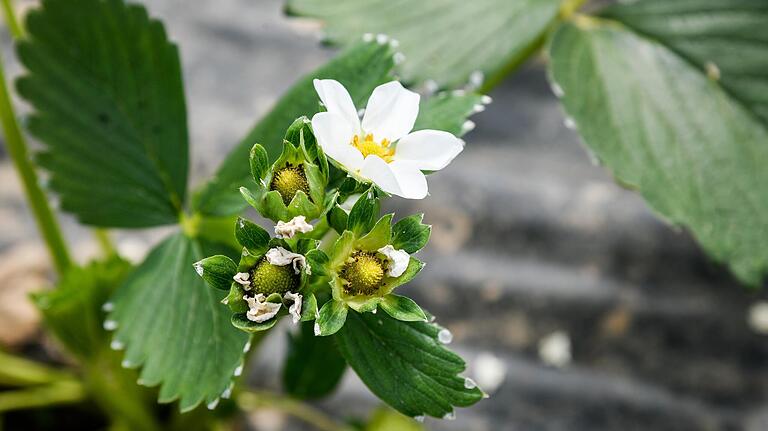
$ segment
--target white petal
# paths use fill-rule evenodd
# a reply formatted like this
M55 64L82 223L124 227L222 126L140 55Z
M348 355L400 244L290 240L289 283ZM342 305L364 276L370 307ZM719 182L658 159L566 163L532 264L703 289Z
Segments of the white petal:
M372 155L366 158L360 170L360 175L373 182L380 188L386 192L391 194L400 195L400 187L394 173L388 164L378 156Z
M397 180L400 191L393 194L409 199L422 199L426 197L428 192L426 177L413 162L397 160L389 164L389 166Z
M279 310L282 304L276 303L266 302L263 294L259 294L254 297L243 297L248 305L249 309L246 314L247 319L259 323L266 321L274 317Z
M376 87L369 99L362 122L362 126L365 133L372 133L377 141L385 138L393 142L408 134L412 130L418 114L420 97L417 93L407 90L396 80Z
M355 134L359 134L360 130L360 121L355 107L351 97L348 92L342 84L335 80L329 79L314 79L313 82L315 89L326 108L327 112L337 115L343 119L348 124Z
M306 262L306 259L303 255L291 252L282 247L277 247L269 250L266 254L266 258L269 263L276 266L281 266L292 265L295 273L299 275L303 268L307 268L307 272L309 275L309 269Z
M245 290L249 290L250 288L250 280L249 282L250 274L248 273L238 272L233 278L236 282L243 286Z
M452 134L448 132L435 130L421 130L409 134L400 139L397 144L395 158L397 160L406 160L411 161L421 170L437 171L448 165L463 149L463 142Z
M303 299L301 294L294 293L289 291L284 295L284 299L287 300L292 301L292 304L289 308L289 313L292 317L292 321L294 324L298 323L301 317L301 313L302 301Z
M306 222L306 217L302 215L299 215L287 222L279 221L278 222L274 229L275 235L278 238L293 238L298 233L306 233L311 232L314 228L312 225Z
M327 155L340 164L349 171L354 171L360 168L363 162L363 157L359 150L351 145L352 139L355 133L351 127L338 115L326 112L314 114L312 121L312 127L316 138L320 146Z
M387 245L379 249L378 252L386 256L388 261L388 270L387 275L391 277L399 277L404 273L408 266L410 259L409 254L403 250L396 249L391 245Z

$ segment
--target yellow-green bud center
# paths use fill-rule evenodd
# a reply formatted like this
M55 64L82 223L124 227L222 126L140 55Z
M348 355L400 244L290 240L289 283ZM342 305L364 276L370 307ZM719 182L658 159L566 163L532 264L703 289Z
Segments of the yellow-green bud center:
M356 252L351 256L349 260L342 269L340 275L343 280L344 288L348 294L357 295L357 294L370 295L376 293L380 287L385 274L385 263L377 257L375 253L363 252Z
M280 194L285 205L288 205L298 191L302 191L309 196L309 185L302 165L294 166L289 164L283 168L276 171L273 176L270 186L270 190L277 190Z
M272 265L264 257L251 271L251 287L255 294L261 293L267 296L273 293L278 293L282 295L289 291L297 292L300 282L300 276L296 274L291 265L280 266Z

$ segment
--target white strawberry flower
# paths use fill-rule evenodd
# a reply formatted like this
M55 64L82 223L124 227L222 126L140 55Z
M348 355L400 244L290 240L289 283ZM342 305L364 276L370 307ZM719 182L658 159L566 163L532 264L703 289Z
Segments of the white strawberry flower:
M317 140L325 153L350 174L361 181L374 183L385 192L411 199L421 199L427 196L427 185L426 178L422 171L437 171L448 165L463 149L463 141L449 132L428 129L412 132L418 114L420 95L408 90L395 80L376 87L369 99L361 122L350 95L341 83L330 79L314 80L314 86L327 111L315 114L312 119L312 127Z

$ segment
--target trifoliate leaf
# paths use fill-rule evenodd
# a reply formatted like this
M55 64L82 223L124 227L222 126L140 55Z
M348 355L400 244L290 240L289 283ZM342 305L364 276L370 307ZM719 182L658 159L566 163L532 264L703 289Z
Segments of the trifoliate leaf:
M330 41L345 43L355 40L365 33L370 33L372 38L383 38L377 34L388 35L398 41L398 49L405 55L405 60L399 67L400 74L408 81L434 80L441 86L457 87L465 84L473 74L483 74L491 80L496 80L510 69L524 60L540 44L544 33L556 17L561 2L557 0L363 0L287 0L287 13L320 18L325 22L325 34Z
M34 107L28 123L29 130L45 145L38 157L39 164L51 173L50 187L60 196L62 209L75 214L82 223L110 227L144 227L176 223L185 198L188 158L186 111L178 49L168 40L161 22L150 19L142 5L127 5L121 0L46 0L40 9L31 11L27 17L28 37L18 44L18 56L28 72L17 81L18 93Z
M240 186L254 187L249 171L248 156L253 145L257 143L262 144L273 161L278 157L283 147L283 133L297 117L304 115L310 116L320 110L319 99L314 89L312 80L318 78L338 80L347 88L357 105L363 105L375 87L387 80L388 75L394 64L392 57L393 53L389 46L374 43L358 43L325 65L314 71L297 82L276 104L272 111L259 122L228 156L219 168L213 180L204 186L195 196L193 204L196 209L205 214L232 214L240 212L245 206L237 192Z
M411 299L406 297L393 294L389 294L379 303L379 307L383 309L388 314L397 320L414 322L417 321L427 321L427 318L424 312L418 304Z
M715 75L664 44L664 40L652 40L612 21L580 17L575 24L564 25L555 36L550 49L553 80L562 89L564 106L586 143L622 183L637 189L656 211L673 223L688 227L705 250L718 260L728 263L735 274L746 283L757 285L768 268L768 217L768 197L764 185L768 183L768 130L748 105L721 86ZM716 43L696 38L687 43L721 44L743 53L745 40L757 36L741 24L747 17L741 13L731 15L695 8L696 2L683 2L692 8L685 14L699 17L685 22L684 31L696 33L701 26L717 25L721 32L732 35ZM758 37L748 45L768 54L768 42ZM768 22L763 13L764 28ZM751 56L741 56L744 62ZM663 27L664 19L656 25Z
M199 276L201 276L210 287L222 290L229 291L234 277L237 272L237 264L229 257L221 255L216 255L200 260L193 265Z
M250 337L230 324L230 311L219 303L226 293L208 287L191 266L205 256L233 252L203 241L191 239L181 234L175 234L154 248L145 260L129 277L112 298L114 308L104 326L115 330L113 341L125 347L124 366L129 368L142 367L140 381L145 386L160 385L159 402L178 401L182 411L189 411L202 402L213 405L231 386L233 378L242 368L244 347Z
M33 300L41 312L47 327L70 352L84 358L89 358L101 352L108 343L108 334L103 328L105 312L101 309L111 294L123 281L132 268L128 262L118 258L113 258L103 262L92 262L84 267L74 266L69 269L58 283L55 289L33 295Z
M346 363L336 347L334 340L314 335L313 322L304 322L296 335L289 335L288 353L282 371L283 386L287 393L294 397L301 399L317 399L329 395L338 385L346 369Z
M426 245L429 239L431 232L431 226L422 224L423 214L417 214L399 220L392 228L392 244L395 249L401 249L410 254L416 253Z
M401 322L383 313L371 314L350 312L344 326L335 337L340 351L349 364L373 393L398 411L410 417L428 415L440 418L454 414L454 407L465 407L475 404L483 397L483 393L474 385L467 384L467 380L458 375L466 369L464 361L458 356L445 348L438 338L438 333L443 329L436 325L424 322Z

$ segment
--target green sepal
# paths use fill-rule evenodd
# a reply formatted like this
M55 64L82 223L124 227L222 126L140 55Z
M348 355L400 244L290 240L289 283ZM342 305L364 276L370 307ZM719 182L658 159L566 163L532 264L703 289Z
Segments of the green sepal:
M311 238L301 238L296 241L296 246L292 248L294 252L300 254L305 255L309 252L318 248L320 244L319 240Z
M303 301L301 315L301 320L302 322L315 320L318 316L319 312L318 310L317 299L313 293L309 293L303 297Z
M365 296L362 295L358 296L353 296L345 298L344 301L348 306L354 310L359 313L373 312L377 309L383 298L378 296Z
M271 191L266 191L262 196L262 198L255 207L261 215L276 222L281 220L286 222L292 218L288 216L288 209L283 201L282 197L278 191L273 190ZM307 219L311 219L308 216Z
M252 177L257 184L263 184L270 167L267 152L260 144L256 144L251 148L250 155L250 165Z
M416 214L399 220L392 228L392 244L395 249L400 249L410 254L415 253L422 249L428 242L431 232L431 226L422 223L423 218L423 214Z
M202 277L208 285L214 288L222 290L229 290L232 281L237 272L237 266L231 258L221 255L216 255L200 260L193 265L198 275Z
M411 256L408 266L402 275L395 278L387 278L380 289L381 294L385 295L390 293L397 287L405 284L409 282L424 268L425 264L417 259Z
M346 261L354 249L355 235L350 231L344 231L334 244L331 251L330 268L335 271L339 269Z
M391 239L392 224L391 224L394 214L390 213L380 218L372 229L364 236L356 241L355 246L356 249L370 251L375 251L389 244Z
M315 206L320 206L324 203L325 195L325 191L327 183L327 176L323 174L319 167L310 163L304 163L304 170L309 187L310 197L314 203Z
M329 224L337 233L342 234L346 229L348 222L348 216L347 212L338 205L334 205L327 213L326 218Z
M241 284L234 281L231 285L229 293L222 301L222 303L226 304L230 309L233 313L245 313L249 308L246 302L243 298L245 292Z
M307 220L314 220L319 216L322 206L314 204L307 195L302 191L298 191L290 202L286 210L285 218L281 219L272 219L276 221L282 220L287 221L298 215L304 215Z
M370 189L361 196L350 211L347 224L347 230L353 232L356 237L361 237L372 229L376 221L380 211L380 201L375 195L374 190Z
M379 305L384 311L392 317L398 320L411 322L420 321L426 322L427 318L424 312L418 304L410 298L393 294L390 294L385 296Z
M332 335L342 328L345 322L348 311L347 305L343 301L331 300L323 305L319 312L319 315L316 321L317 328L316 335L325 336Z
M256 208L260 205L259 203L261 196L264 194L260 192L255 193L246 187L243 186L239 188L240 193L244 200L252 207Z
M268 232L258 225L244 218L238 217L235 227L235 236L240 245L246 248L252 255L259 255L265 253L270 240L270 236Z
M249 333L253 333L267 330L272 328L277 323L279 314L267 321L259 323L248 320L245 313L232 314L231 321L232 325L241 330Z
M313 249L304 254L313 276L329 276L328 264L329 266L329 258L326 253L319 249Z

